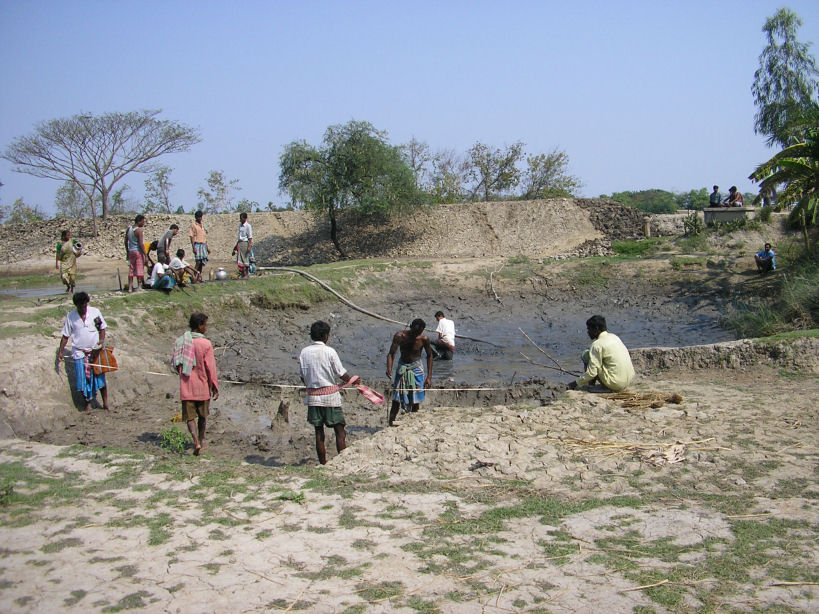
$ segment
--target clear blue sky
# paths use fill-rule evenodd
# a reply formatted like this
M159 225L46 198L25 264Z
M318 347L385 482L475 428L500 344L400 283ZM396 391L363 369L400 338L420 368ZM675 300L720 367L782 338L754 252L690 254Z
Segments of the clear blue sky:
M210 169L220 169L243 186L239 197L280 204L286 199L278 193L278 158L284 145L299 138L318 145L326 127L353 119L370 121L398 145L414 136L436 149L451 148L462 153L478 140L496 147L522 140L531 154L562 148L570 157L570 170L584 182L583 195L656 188L680 191L719 184L754 191L746 176L773 153L753 131L754 108L750 88L765 41L760 27L784 3L769 1L445 1L174 1L0 0L0 59L3 85L0 97L0 149L31 131L37 122L79 113L161 108L163 117L198 127L204 140L189 152L167 156L162 160L174 169L172 200L190 210ZM60 182L11 172L9 163L0 159L0 203L9 205L18 197L53 214L53 199ZM786 3L804 19L800 40L819 44L819 1L799 0ZM141 195L145 175L134 174L124 180L133 188L132 198Z

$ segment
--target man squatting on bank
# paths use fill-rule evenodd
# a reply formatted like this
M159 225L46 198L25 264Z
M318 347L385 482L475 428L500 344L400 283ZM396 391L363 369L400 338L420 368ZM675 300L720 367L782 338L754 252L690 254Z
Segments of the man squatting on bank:
M310 332L312 344L302 349L299 356L299 374L307 389L306 403L308 407L307 420L315 428L316 448L319 462L325 465L327 461L326 454L324 426L333 428L336 440L336 448L339 453L346 448L345 418L341 408L341 396L339 390L343 387L336 384L338 378L346 384L358 380L357 376L349 376L343 366L335 349L326 345L329 339L330 325L323 321L316 321L311 325Z
M593 341L589 350L585 351L582 356L585 372L578 380L568 384L567 388L572 390L598 381L605 387L614 392L621 392L630 384L634 377L635 373L628 350L618 336L608 332L605 317L598 315L594 315L586 321L588 335Z
M425 389L430 387L431 376L433 363L433 354L429 338L423 334L426 324L421 318L412 321L409 330L402 330L394 335L387 357L386 373L388 377L393 377L393 364L396 351L400 347L400 357L393 381L392 404L388 422L390 426L397 426L394 422L400 407L413 411L418 411L420 403L424 401L425 395ZM422 350L426 352L427 374L425 378L421 357Z

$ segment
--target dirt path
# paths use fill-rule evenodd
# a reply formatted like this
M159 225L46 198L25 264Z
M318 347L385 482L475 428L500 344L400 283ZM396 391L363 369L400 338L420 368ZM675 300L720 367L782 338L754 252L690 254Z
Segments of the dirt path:
M427 612L712 611L716 609L815 611L818 550L814 536L819 520L815 474L819 385L816 377L795 377L764 367L745 372L679 373L639 385L636 392L679 393L681 403L635 409L598 394L573 392L547 407L440 408L409 417L402 426L359 441L325 468L259 468L227 462L209 453L200 461L168 454L137 455L9 441L0 446L0 462L8 485L2 508L3 563L0 608L5 611L196 611ZM665 452L677 441L689 442L670 464L649 451ZM604 441L647 445L642 450L594 449Z

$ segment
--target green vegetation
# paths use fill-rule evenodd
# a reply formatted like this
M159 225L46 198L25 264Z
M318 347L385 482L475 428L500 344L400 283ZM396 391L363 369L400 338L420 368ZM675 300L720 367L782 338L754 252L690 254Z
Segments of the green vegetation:
M634 258L645 258L654 256L657 252L660 245L666 241L662 238L648 238L644 239L616 241L612 241L612 250L619 256Z
M600 198L610 198L624 205L636 208L649 213L673 213L680 209L689 209L700 210L708 206L709 202L708 189L701 188L684 193L676 193L658 189L653 189L637 191L626 191L613 193L609 196L604 194Z
M794 262L787 275L783 275L778 272L770 273L762 278L773 298L769 299L758 298L736 305L733 315L728 319L728 323L742 336L763 337L785 332L796 329L807 330L819 327L819 247L815 246L810 252L803 252Z
M182 432L178 427L174 426L159 433L160 447L179 454L184 453L187 444L191 442L190 434Z

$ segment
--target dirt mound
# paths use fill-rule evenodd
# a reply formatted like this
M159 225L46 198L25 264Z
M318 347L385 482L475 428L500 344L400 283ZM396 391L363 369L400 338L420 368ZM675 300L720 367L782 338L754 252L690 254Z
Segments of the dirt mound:
M455 204L426 208L404 217L365 218L348 212L339 218L340 240L351 258L394 257L418 257L422 258L511 256L521 254L537 257L598 253L600 243L618 239L642 237L644 232L644 214L610 199L567 199ZM70 229L74 237L84 244L86 253L99 257L124 259L123 234L132 219L124 217L113 217L98 221L99 235L94 237L91 221L56 219L37 223L0 226L0 265L11 265L24 260L51 256L61 230ZM329 238L329 223L305 211L251 213L256 256L261 263L302 265L337 260L338 256ZM208 237L215 261L229 260L238 223L236 214L205 215ZM149 215L145 230L146 239L158 239L172 222L180 225L180 233L172 245L190 251L188 230L193 220L192 215Z

